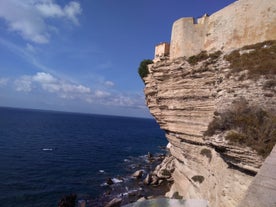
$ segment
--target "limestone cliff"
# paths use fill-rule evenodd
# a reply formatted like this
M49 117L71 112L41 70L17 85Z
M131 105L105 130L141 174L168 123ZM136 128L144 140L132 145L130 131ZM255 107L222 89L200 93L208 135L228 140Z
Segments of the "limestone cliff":
M213 58L210 57L192 64L187 61L185 57L172 60L168 59L157 62L149 66L150 73L144 78L145 84L144 92L146 97L146 102L150 111L165 132L170 146L170 152L173 158L175 169L172 174L174 181L170 191L166 196L171 196L176 192L185 198L202 198L208 200L211 207L227 207L236 206L243 197L254 176L258 171L263 162L264 158L251 148L240 145L234 144L225 139L225 132L222 131L211 136L207 136L203 133L207 131L208 126L217 115L229 109L235 100L242 98L246 100L251 105L261 106L265 111L274 111L276 101L275 88L276 83L270 87L263 87L269 82L275 81L275 75L265 76L260 75L258 78L248 78L248 71L233 72L224 54L220 54ZM245 53L250 53L251 50L244 50L239 51L240 54Z

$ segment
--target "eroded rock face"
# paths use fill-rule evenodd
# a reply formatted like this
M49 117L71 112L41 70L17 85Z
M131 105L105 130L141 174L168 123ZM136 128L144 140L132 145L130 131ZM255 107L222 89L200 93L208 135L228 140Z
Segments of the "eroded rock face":
M250 148L236 146L225 140L223 133L211 137L207 137L203 135L207 129L209 124L217 113L221 113L229 108L233 101L241 97L246 99L249 103L259 105L269 110L274 110L276 101L275 90L264 89L264 84L267 80L263 77L256 80L244 78L246 75L244 71L237 74L232 73L229 67L229 63L221 56L215 61L205 61L192 66L183 58L173 60L164 60L156 63L150 66L150 74L144 79L145 83L145 90L146 102L152 114L165 132L167 138L170 143L170 151L173 157L175 169L172 174L174 183L167 195L170 196L177 192L185 198L202 198L208 200L213 207L227 207L236 206L243 196L254 176L258 171L263 162L263 158ZM264 95L272 92L272 96Z

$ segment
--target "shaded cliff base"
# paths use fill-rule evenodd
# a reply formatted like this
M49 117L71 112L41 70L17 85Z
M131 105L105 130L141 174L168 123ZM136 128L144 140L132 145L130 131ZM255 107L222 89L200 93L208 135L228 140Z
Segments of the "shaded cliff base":
M248 187L275 143L276 87L276 41L268 41L261 43L244 47L224 54L219 51L209 54L204 51L197 55L188 58L184 57L173 60L165 60L149 65L149 74L144 78L146 101L151 113L166 133L166 137L170 143L170 152L172 156L172 161L175 168L172 174L174 183L166 196L171 197L176 194L186 199L193 198L207 199L212 207L235 207L242 200Z

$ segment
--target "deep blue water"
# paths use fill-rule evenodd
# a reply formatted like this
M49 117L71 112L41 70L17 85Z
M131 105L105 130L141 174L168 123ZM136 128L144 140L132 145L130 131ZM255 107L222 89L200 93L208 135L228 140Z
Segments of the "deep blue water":
M148 152L154 153L159 151L158 146L164 146L167 142L164 134L154 120L150 119L132 118L68 113L4 108L0 108L0 206L11 207L32 207L48 207L57 206L57 203L61 196L70 193L76 193L79 195L88 195L93 198L99 196L104 190L102 184L109 177L123 176L130 172L126 169L124 160L144 155ZM100 170L105 170L101 174Z

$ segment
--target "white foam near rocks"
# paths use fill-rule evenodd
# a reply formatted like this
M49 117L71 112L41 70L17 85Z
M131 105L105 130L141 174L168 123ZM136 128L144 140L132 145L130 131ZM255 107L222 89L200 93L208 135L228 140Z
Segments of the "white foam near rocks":
M112 178L113 183L119 183L123 182L123 180L116 178Z

